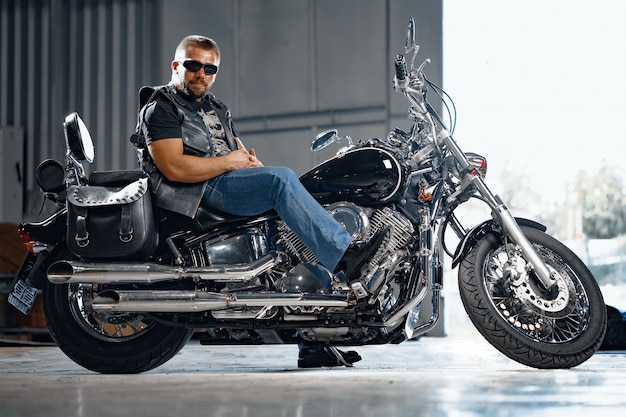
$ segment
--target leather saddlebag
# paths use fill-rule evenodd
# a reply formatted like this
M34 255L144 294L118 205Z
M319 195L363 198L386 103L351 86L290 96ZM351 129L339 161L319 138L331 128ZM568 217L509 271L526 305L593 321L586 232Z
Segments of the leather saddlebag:
M125 185L116 184L117 186L106 185L70 186L67 195L68 214L67 243L71 252L83 259L102 259L141 260L150 256L155 250L158 244L158 234L152 208L151 196L147 177L135 180Z

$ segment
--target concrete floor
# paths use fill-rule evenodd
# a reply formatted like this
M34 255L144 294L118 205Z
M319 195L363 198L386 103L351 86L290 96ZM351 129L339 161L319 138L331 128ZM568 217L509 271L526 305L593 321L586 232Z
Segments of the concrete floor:
M296 367L296 346L214 347L202 346L192 341L173 359L158 369L139 375L99 375L83 369L68 359L55 347L0 347L0 416L173 416L267 417L288 416L386 416L559 416L622 416L626 414L626 352L598 353L587 362L571 370L535 370L510 361L485 342L473 329L465 329L444 337L426 337L399 345L362 347L358 349L364 359L353 368L301 370Z
M448 294L445 309L445 337L425 337L398 345L360 347L356 349L364 358L352 368L297 369L297 347L293 345L240 347L226 346L202 346L193 340L176 357L155 370L140 375L102 375L85 370L70 360L57 347L0 347L0 417L26 416L65 417L145 416L192 417L331 417L376 416L393 417L442 416L449 417L498 416L613 417L626 415L626 351L600 352L578 367L568 370L536 370L513 362L498 352L479 335L467 317L453 288ZM608 299L613 305L625 305L626 296L622 292L611 291L618 299Z

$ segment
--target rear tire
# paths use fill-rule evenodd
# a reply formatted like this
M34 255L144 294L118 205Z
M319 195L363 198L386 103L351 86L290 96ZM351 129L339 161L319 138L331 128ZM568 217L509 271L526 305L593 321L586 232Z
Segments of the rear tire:
M523 231L547 265L550 271L558 273L558 289L547 293L538 285L535 275L524 271L525 262L519 254L513 257L517 264L507 264L510 258L506 251L515 247L509 243L507 247L500 236L494 233L487 235L476 244L459 265L459 285L462 302L472 322L487 341L508 357L527 366L544 369L575 367L588 359L599 349L604 338L607 322L606 308L598 285L591 273L581 260L570 250L557 240L536 229L522 227ZM511 266L521 274L514 280L504 271Z
M71 359L80 365L95 372L120 374L139 373L158 367L173 357L187 342L193 334L193 329L169 327L159 323L139 313L124 313L112 314L95 312L90 307L90 302L94 295L94 286L85 284L53 284L46 280L42 292L43 310L48 329L53 339L64 353Z

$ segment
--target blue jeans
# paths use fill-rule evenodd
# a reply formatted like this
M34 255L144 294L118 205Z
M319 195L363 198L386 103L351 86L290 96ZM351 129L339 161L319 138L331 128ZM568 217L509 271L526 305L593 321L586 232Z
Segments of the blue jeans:
M270 166L231 171L209 180L203 199L204 206L232 214L244 216L253 216L274 209L286 224L313 253L326 268L333 272L353 238L308 192L302 185L295 172L288 168Z

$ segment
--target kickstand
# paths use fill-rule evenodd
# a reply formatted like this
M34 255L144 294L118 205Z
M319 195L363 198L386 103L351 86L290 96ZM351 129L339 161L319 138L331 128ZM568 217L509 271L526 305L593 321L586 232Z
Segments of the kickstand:
M335 346L328 346L323 349L332 354L337 358L338 364L343 365L347 367L353 367L353 364L349 363L345 360L343 356Z

